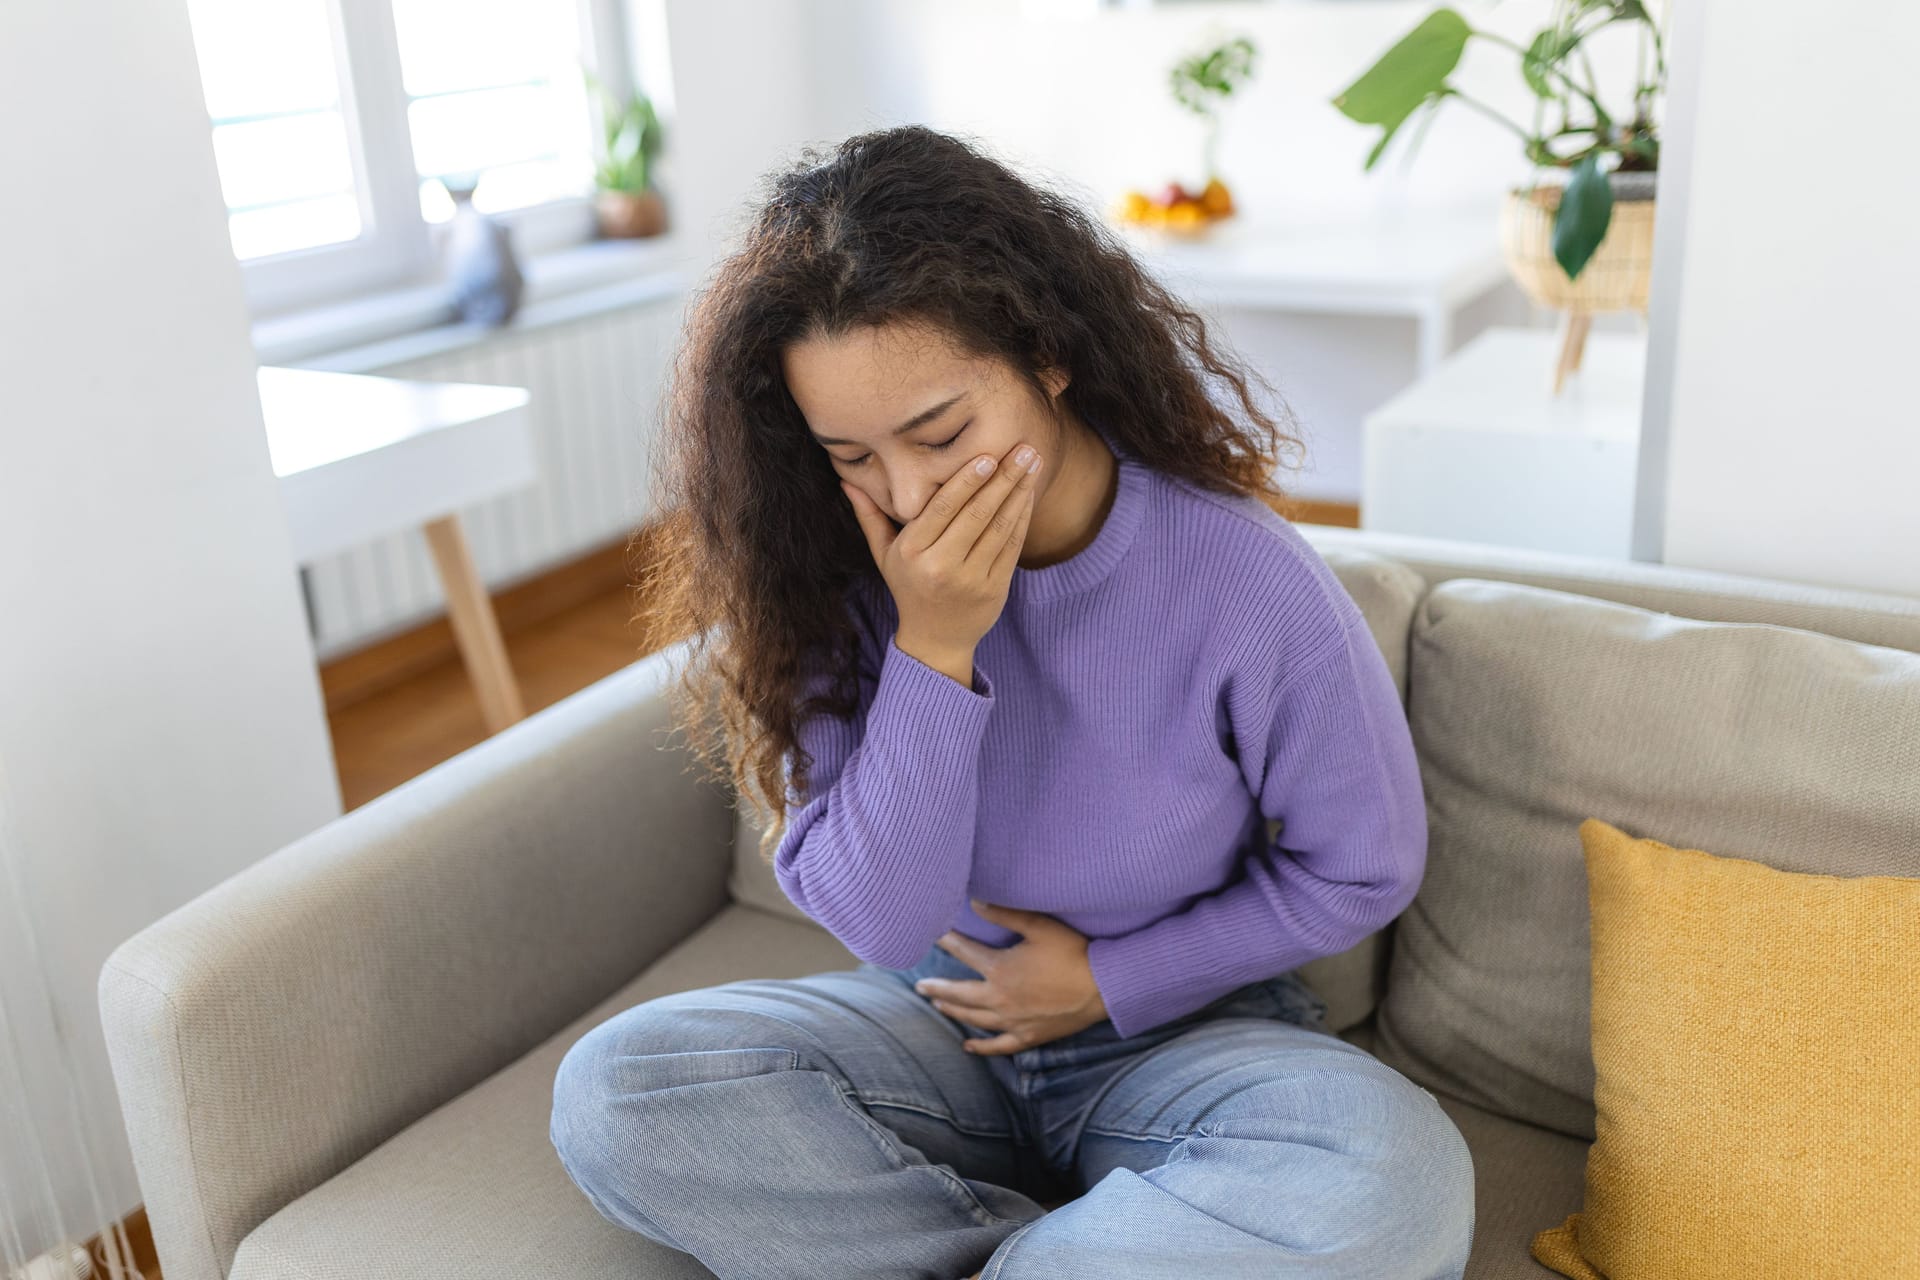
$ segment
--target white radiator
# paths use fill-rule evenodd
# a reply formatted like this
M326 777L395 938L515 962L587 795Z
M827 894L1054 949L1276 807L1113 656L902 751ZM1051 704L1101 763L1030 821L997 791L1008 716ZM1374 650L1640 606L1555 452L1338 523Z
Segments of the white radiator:
M624 541L647 516L648 458L668 351L678 335L682 300L674 298L497 335L457 350L355 372L403 378L527 387L540 480L531 488L460 512L479 573L494 592L612 541ZM422 535L413 531L379 540L308 566L317 658L323 662L442 614L445 599Z

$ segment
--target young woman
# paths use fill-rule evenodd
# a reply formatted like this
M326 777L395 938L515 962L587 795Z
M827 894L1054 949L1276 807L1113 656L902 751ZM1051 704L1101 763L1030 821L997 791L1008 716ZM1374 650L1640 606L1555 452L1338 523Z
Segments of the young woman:
M1430 1093L1324 1027L1325 1005L1291 971L1361 941L1407 907L1425 870L1425 802L1409 730L1388 669L1353 599L1271 500L1282 436L1195 315L1147 274L1092 216L950 135L908 126L859 135L777 177L743 243L699 298L675 369L660 471L673 526L649 599L671 635L693 635L685 723L696 747L769 815L762 851L786 894L860 960L856 968L679 991L614 1016L572 1046L557 1074L550 1136L566 1170L600 1214L731 1277L1139 1278L1440 1280L1463 1275L1473 1226L1473 1173L1466 1143ZM1203 374L1230 385L1251 429L1210 399Z

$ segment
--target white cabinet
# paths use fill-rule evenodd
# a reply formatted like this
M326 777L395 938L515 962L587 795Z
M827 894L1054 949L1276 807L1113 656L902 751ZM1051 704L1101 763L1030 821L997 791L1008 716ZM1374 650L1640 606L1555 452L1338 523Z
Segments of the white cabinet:
M1555 330L1492 327L1364 419L1360 528L1630 560L1634 491L1639 443L1646 341L1644 333L1590 333L1581 365L1557 397L1550 388L1559 340Z

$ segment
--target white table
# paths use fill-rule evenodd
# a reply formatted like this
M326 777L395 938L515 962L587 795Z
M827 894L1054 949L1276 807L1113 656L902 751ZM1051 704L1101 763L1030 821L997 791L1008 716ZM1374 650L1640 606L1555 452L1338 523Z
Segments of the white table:
M490 734L525 716L524 703L506 654L490 596L475 569L458 509L535 483L537 475L525 387L418 381L261 365L258 380L266 432L297 563L303 565L378 537L418 527L426 538L447 598L449 620Z
M1551 391L1561 336L1556 331L1498 326L1486 330L1421 379L1367 416L1363 424L1363 485L1360 528L1631 560L1632 514L1641 418L1646 339L1643 333L1592 333L1582 363L1557 397Z
M1438 367L1450 347L1456 311L1511 279L1499 243L1497 208L1455 210L1410 209L1393 218L1332 221L1314 219L1250 221L1238 216L1215 225L1206 239L1188 242L1133 227L1120 228L1137 256L1168 286L1201 303L1280 311L1325 312L1411 318L1418 323L1418 370L1423 375Z

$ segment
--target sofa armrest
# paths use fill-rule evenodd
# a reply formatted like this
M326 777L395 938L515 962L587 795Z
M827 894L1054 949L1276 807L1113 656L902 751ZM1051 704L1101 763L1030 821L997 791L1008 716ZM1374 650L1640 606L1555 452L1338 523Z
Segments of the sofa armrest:
M531 1051L638 973L723 908L736 817L730 787L706 774L671 730L668 701L686 651L684 642L636 662L284 847L141 930L109 954L97 981L102 1021L142 1193L167 1280L222 1280L242 1239L260 1222L421 1117Z

